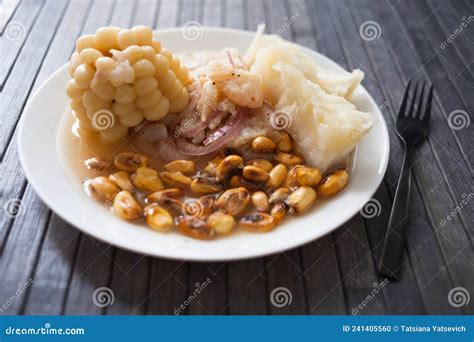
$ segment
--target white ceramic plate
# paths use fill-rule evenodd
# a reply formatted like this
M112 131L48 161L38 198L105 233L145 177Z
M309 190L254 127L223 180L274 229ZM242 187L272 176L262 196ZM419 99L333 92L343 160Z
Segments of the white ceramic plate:
M262 256L296 247L321 237L337 228L357 213L372 196L382 181L387 166L389 151L389 140L386 124L375 102L365 89L361 86L355 92L353 101L360 110L375 113L378 120L375 126L358 147L355 154L355 162L350 174L350 182L346 189L337 196L326 201L321 201L307 214L286 220L272 232L261 234L246 232L239 232L229 237L206 241L195 240L177 233L161 234L140 226L124 222L111 213L101 210L99 215L100 206L85 194L78 185L79 181L66 171L61 162L58 135L59 126L68 102L64 89L69 77L66 64L50 77L46 81L30 99L21 118L19 130L19 145L20 159L28 179L40 197L51 209L65 220L86 233L111 244L140 253L161 257L184 260L224 261ZM253 37L254 33L220 28L205 28L200 39L192 41L185 40L180 29L160 30L154 33L165 46L175 52L182 51L216 50L230 46L245 51ZM319 53L302 47L304 51L314 58L321 66L337 72L343 70L337 64Z

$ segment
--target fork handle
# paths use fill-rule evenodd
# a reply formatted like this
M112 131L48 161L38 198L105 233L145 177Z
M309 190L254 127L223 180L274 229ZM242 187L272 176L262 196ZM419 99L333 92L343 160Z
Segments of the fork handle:
M405 144L405 151L403 164L392 208L386 233L381 257L379 265L379 272L388 277L397 278L397 274L402 265L405 242L406 228L408 221L409 202L410 198L411 180L411 165L413 145L409 144Z

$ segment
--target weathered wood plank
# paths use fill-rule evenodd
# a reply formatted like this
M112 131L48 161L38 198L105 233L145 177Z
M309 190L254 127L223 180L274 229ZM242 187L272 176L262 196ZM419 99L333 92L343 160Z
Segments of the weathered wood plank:
M423 194L423 202L429 215L429 221L435 229L435 235L443 253L448 271L452 276L454 285L463 284L474 284L474 272L465 272L467 266L472 269L472 263L474 259L472 224L474 216L474 207L467 205L460 210L456 209L466 196L473 193L474 183L465 180L472 175L462 162L463 158L457 149L458 141L453 141L453 132L465 148L470 148L469 155L472 154L472 126L459 130L452 130L443 120L432 125L429 140L436 163L419 163L420 174L424 176L418 179L417 186ZM400 34L404 34L411 49L405 52L414 52L412 57L415 62L408 65L400 64L399 68L407 73L420 72L423 77L439 84L446 84L444 78L441 73L443 69L438 60L439 54L428 54L429 49L425 44L432 31L425 31L424 27L409 35L415 28L411 22L407 22L400 17L406 14L406 9L396 8L393 17L397 22ZM453 90L445 87L435 98L434 110L446 117L448 111L443 104L450 99L444 99L441 95L445 92ZM414 11L413 18L421 21L423 17L418 8L411 5L407 8ZM442 221L454 211L455 217L445 225ZM463 78L469 79L468 83L472 85L473 79L471 73L463 73ZM431 180L436 184L427 193L423 193ZM460 133L470 135L470 140L464 140ZM395 34L389 38L397 39L399 35ZM451 100L457 94L453 91ZM463 63L459 60L455 63Z
M0 96L0 102L3 104L0 109L0 117L8 117L8 121L14 126L21 115L22 110L29 94L33 94L42 82L56 69L66 61L70 54L70 52L65 56L48 55L49 60L46 62L42 62L46 49L45 47L35 48L36 40L29 40L17 60L14 71L11 75L11 79L12 87L4 88ZM0 181L2 188L2 198L13 200L14 199L21 200L26 184L20 164L18 154L16 129L3 158L2 177ZM0 251L6 242L6 238L13 220L9 216L1 215L0 220ZM53 34L52 30L53 26L48 23L48 19L45 15L43 10L40 17L43 21L35 23L41 28L46 25L50 25L50 28L44 34ZM37 69L23 67L23 63L29 63L32 57ZM62 8L57 8L54 3L48 5L47 10L51 11L54 7L58 11ZM35 54L35 50L39 52L44 51L40 61ZM24 93L18 94L18 89L24 89ZM3 95L7 96L9 93L10 97L3 98ZM15 99L13 102L6 99ZM41 65L41 68L38 74L38 69Z
M157 24L157 28L162 28L173 27L178 25L178 21L180 17L180 2L175 0L160 0L160 6L158 14Z
M441 48L442 43L449 45L454 43L455 51L463 62L464 66L470 64L474 59L474 53L470 47L474 44L474 40L472 38L472 27L470 30L469 25L472 20L468 18L474 12L462 1L454 3L452 2L443 2L439 0L426 1L426 5L433 14L433 16L437 23L441 27L442 36L440 40L436 41ZM454 39L454 40L450 42L446 41L452 34ZM436 25L434 22L432 25Z
M77 253L75 257L75 263L71 265L73 271L66 295L61 314L71 315L92 314L100 314L104 313L104 308L101 301L101 295L105 288L111 290L114 294L114 289L110 288L111 270L111 264L114 258L114 248L104 243L98 241L82 233Z
M9 241L2 252L0 260L0 268L2 271L2 276L0 282L0 290L3 298L9 299L13 296L15 300L10 300L10 305L5 309L1 309L0 314L7 314L12 315L21 312L28 312L28 308L23 305L26 292L22 292L18 297L16 293L19 288L24 288L28 289L34 283L33 272L36 264L37 256L43 242L45 232L44 228L48 223L50 215L30 215L27 213L42 212L47 212L43 203L34 195L31 187L28 187L25 193L25 199L22 203L23 209L16 218L9 237ZM27 229L30 227L36 229Z
M227 0L224 2L225 6L225 19L224 24L228 27L243 29L245 28L244 15L244 5L243 0Z
M30 91L18 93L18 89L30 89L39 68L46 52L49 47L49 43L57 28L63 12L66 7L66 3L59 1L48 1L42 8L39 14L33 30L24 43L24 47L17 58L9 77L0 94L0 102L5 104L0 107L0 117L4 121L0 128L0 159L3 159L6 149L15 129L19 116L21 110Z
M0 13L0 31L3 36L4 30L5 28L12 16L14 15L15 11L20 3L20 1L18 0L6 0L2 2L2 10Z
M151 27L155 27L158 16L159 6L159 1L153 0L139 0L134 19L133 25L146 25Z
M266 286L265 269L265 260L262 258L255 259L228 263L228 269L227 282L229 307L228 314L247 315L257 315L268 314L268 299Z
M400 7L399 11L402 16L410 10L415 12L414 17L425 22L414 32L415 28L411 21L402 20L405 24L406 29L410 34L410 39L413 43L420 60L429 76L430 80L438 86L438 91L439 105L447 119L453 110L460 109L467 111L474 106L474 100L471 95L474 87L474 74L473 70L474 56L473 49L466 49L470 52L460 51L459 46L472 47L472 42L468 41L469 33L473 31L467 23L464 33L453 33L460 25L461 18L456 22L456 26L449 31L440 27L437 17L446 6L438 5L442 7L426 6L425 2L418 2L406 7ZM446 140L451 140L451 134L455 135L457 147L461 152L461 156L465 161L472 177L474 173L474 154L472 154L474 143L474 128L470 126L463 128L449 131L449 125L445 124L443 132ZM446 40L453 34L454 39L450 43ZM432 15L423 15L419 13L432 13ZM430 29L426 31L425 27L429 25ZM465 120L469 114L465 113Z
M188 295L192 295L196 289L203 286L203 284L207 284L204 290L196 296L196 299L190 302L187 313L191 315L220 315L227 314L229 306L232 305L227 296L228 291L227 288L228 279L227 272L227 263L212 263L198 262L189 264L190 270L188 286Z
M0 65L0 89L2 89L10 71L33 25L38 17L37 15L44 3L41 1L34 2L24 2L19 5L7 26L7 20L2 23L7 27L1 27L2 34L2 38L0 41L0 49L2 52L2 62ZM4 5L1 6L7 6L8 2Z
M341 314L346 312L345 301L336 252L331 233L323 238L305 245L301 249L302 264L304 273L300 276L305 283L308 314ZM311 4L306 1L288 1L286 20L289 25L285 30L291 30L291 35L296 43L315 49L316 45L312 24L310 9ZM331 273L326 271L331 269Z
M203 8L202 23L205 26L224 26L224 19L225 15L224 8L224 0L205 0L203 4Z
M0 236L2 244L2 262L8 263L1 269L5 271L5 281L25 282L31 275L32 269L36 263L36 256L40 247L44 233L45 223L49 218L47 209L35 204L39 201L31 190L25 191L25 182L18 162L16 143L16 135L12 135L15 140L11 143L8 155L3 162L9 162L2 170L2 195L3 203L10 201L18 202L25 215L22 219L15 218L10 215L1 215L0 220L1 227ZM35 32L28 37L3 91L0 95L0 102L6 104L1 106L0 111L3 115L10 114L10 120L2 128L10 123L11 129L15 125L27 95L36 77L39 66L49 46L48 41L58 27L65 5L52 0L43 7L35 24ZM29 260L29 267L15 268L8 265L10 257L18 257L13 253L25 247L25 253L17 260ZM11 312L17 312L24 298L24 293L11 308ZM32 213L36 210L45 214L38 217ZM45 45L41 47L35 46L37 39ZM18 89L29 89L23 94L18 94ZM31 236L28 241L24 241L23 234ZM38 37L37 30L42 31L43 37ZM34 224L37 219L41 224ZM33 208L30 212L30 202ZM21 63L28 63L27 67ZM9 143L4 136L5 143ZM38 57L33 53L37 51Z
M385 84L382 90L393 108L400 100L404 82L399 78L405 78L397 72L402 73L402 67L398 64L399 59L406 61L403 65L409 64L413 65L413 56L408 57L407 54L412 54L412 47L404 46L406 42L406 36L400 36L400 27L395 27L394 14L384 6L372 6L372 8L377 7L376 15L379 23L383 23L383 30L391 33L389 39L376 39L366 43L368 56L374 71L381 84ZM409 235L407 244L410 257L410 262L414 268L420 290L439 272L443 272L443 279L450 279L450 274L443 267L446 261L445 257L440 251L435 239L431 239L436 224L431 219L431 211L424 212L420 202L416 205L419 194L415 189L412 200L412 213L410 217L410 224ZM414 167L414 177L416 181L420 180L424 185L418 188L422 193L424 203L432 202L426 197L437 191L436 186L445 186L443 177L439 176L439 170L427 156L432 150L427 143L419 148L419 155ZM394 192L398 176L396 170L400 168L402 156L401 152L391 154L391 159L398 168L386 174L390 192ZM432 251L427 253L431 259L436 258L435 267L426 264L420 255L413 254L421 244L428 243L434 243L431 247ZM440 307L439 304L428 300L436 295L427 296L428 291L424 289L420 291L424 298L428 312L445 312L440 310L445 310L452 313L451 308ZM438 294L443 291L448 292L450 288L440 280L429 289ZM356 27L364 21L374 17L374 13L368 12L362 12ZM404 71L408 75L414 75L420 68L421 64L412 72ZM401 144L393 142L392 149L399 149ZM388 42L395 37L400 37L387 48ZM437 108L433 106L433 117L436 117ZM389 127L393 124L392 120L387 120ZM430 189L429 193L425 195L426 189ZM391 54L396 54L397 58L393 58ZM390 112L391 116L395 116L395 112ZM432 226L425 224L429 221ZM390 49L396 47L395 51ZM431 266L431 270L426 269ZM427 277L422 279L422 275Z
M27 294L25 304L25 309L21 313L36 315L60 315L68 287L81 234L76 228L72 227L53 213L47 228L45 238L38 255L38 261L32 277L33 283ZM38 213L45 217L49 210L45 207Z
M264 0L259 1L245 0L243 1L244 8L244 12L245 28L250 31L256 31L258 25L265 22L265 15Z
M146 301L146 314L157 315L182 315L187 313L187 304L185 303L194 290L188 291L189 267L189 263L172 261L154 258L153 257L150 270L150 279Z

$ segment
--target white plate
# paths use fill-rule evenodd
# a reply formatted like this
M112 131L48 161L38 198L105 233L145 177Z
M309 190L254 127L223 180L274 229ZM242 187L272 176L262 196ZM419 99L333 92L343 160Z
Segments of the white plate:
M68 103L64 88L69 78L66 64L50 77L46 81L30 99L21 118L19 130L19 149L20 159L28 179L40 197L51 209L65 220L86 233L111 244L140 253L161 257L184 260L226 261L262 256L296 247L321 237L334 230L355 215L373 195L383 178L387 166L389 151L389 140L386 124L375 102L363 87L359 86L354 95L353 101L360 110L375 113L378 120L376 125L358 146L349 184L345 190L337 196L326 201L320 201L313 210L303 216L287 219L272 232L261 234L246 232L240 232L229 237L208 241L195 240L177 233L164 234L155 232L146 228L124 222L110 213L100 209L99 205L85 194L78 185L79 181L66 172L58 152L58 131L60 122ZM180 29L160 30L155 33L164 46L174 51L215 50L230 46L245 51L253 37L253 33L249 32L219 28L205 28L200 39L192 41L185 40ZM344 70L328 58L314 51L301 47L304 51L314 58L320 65L336 72Z

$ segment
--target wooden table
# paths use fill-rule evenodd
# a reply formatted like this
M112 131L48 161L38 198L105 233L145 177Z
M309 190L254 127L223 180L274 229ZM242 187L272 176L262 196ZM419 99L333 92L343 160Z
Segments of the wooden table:
M458 308L448 300L450 290L460 286L474 297L473 151L474 139L472 118L474 75L473 60L474 4L470 1L423 0L419 1L291 1L217 0L195 1L110 0L92 1L26 0L18 4L6 0L1 17L0 116L1 187L2 205L21 203L21 213L15 216L4 209L0 218L0 307L2 314L173 314L183 304L182 314L474 314L473 301ZM22 172L17 151L17 123L27 100L48 76L68 60L77 37L106 24L126 27L144 23L156 28L179 26L194 20L204 25L254 30L264 21L269 32L277 32L286 38L322 52L348 69L359 68L366 72L364 85L378 102L389 127L391 143L390 162L383 182L373 198L381 207L373 219L357 215L333 233L319 240L281 254L240 262L214 263L169 261L128 252L93 239L67 224L45 206L38 198ZM397 282L386 281L375 272L403 156L402 147L393 130L395 114L406 82L409 78L425 79L437 84L429 139L416 151L410 221L402 279ZM93 292L102 287L108 287L114 294L114 304L102 307L93 303ZM292 301L283 306L271 300L272 291L285 290ZM203 284L208 278L213 282L194 298L195 285ZM368 24L376 31L374 35L364 29Z

